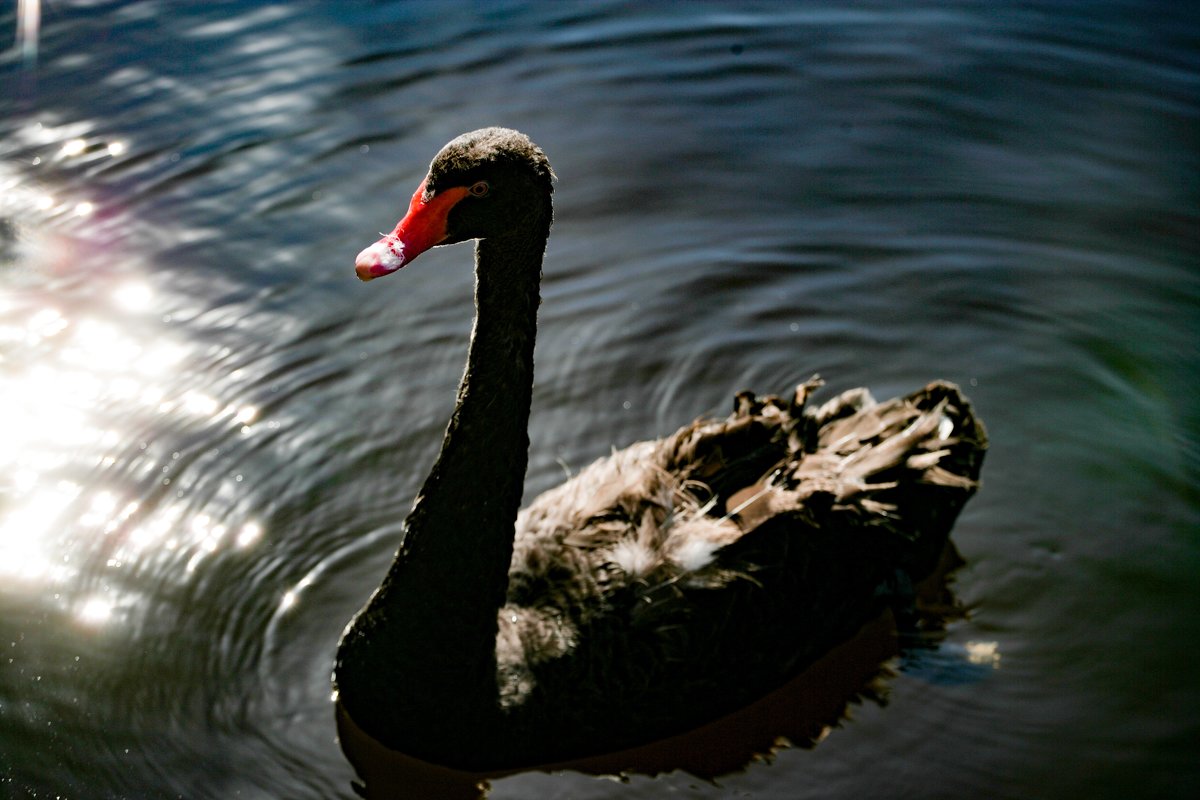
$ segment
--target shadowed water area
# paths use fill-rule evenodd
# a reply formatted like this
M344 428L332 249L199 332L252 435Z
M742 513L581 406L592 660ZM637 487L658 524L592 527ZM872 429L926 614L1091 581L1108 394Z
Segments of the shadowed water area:
M437 148L460 132L496 123L526 131L548 154L559 177L539 321L527 499L617 446L671 432L700 414L726 415L736 390L783 392L818 372L834 391L864 384L883 399L947 378L969 394L992 439L981 490L961 515L952 538L966 561L950 585L970 614L888 663L880 702L862 701L812 749L790 749L713 785L680 773L619 783L572 773L518 775L494 782L491 798L1176 797L1200 782L1200 693L1195 676L1200 560L1200 197L1200 15L1186 3L622 3L118 2L58 0L20 40L14 3L0 17L0 223L0 796L18 798L352 798L352 771L336 745L329 679L338 633L386 572L406 513L438 449L461 373L473 311L469 245L431 251L401 274L366 286L354 278L353 256L396 222Z

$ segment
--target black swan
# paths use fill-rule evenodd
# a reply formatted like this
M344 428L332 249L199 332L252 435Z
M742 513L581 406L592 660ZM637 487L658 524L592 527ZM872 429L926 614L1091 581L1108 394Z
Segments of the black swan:
M551 225L553 172L544 153L522 133L488 127L457 137L438 153L395 230L357 255L356 274L365 281L399 270L429 247L476 239L476 312L468 360L440 454L407 518L403 540L384 581L342 634L334 674L343 749L376 748L471 774L492 775L635 748L703 726L775 691L886 608L909 601L913 584L934 569L957 514L976 488L987 436L956 386L938 381L904 398L877 405L864 389L850 390L814 409L807 401L821 381L811 379L786 398L739 393L729 418L698 420L662 440L637 443L596 462L520 510L526 465L536 323L543 254Z

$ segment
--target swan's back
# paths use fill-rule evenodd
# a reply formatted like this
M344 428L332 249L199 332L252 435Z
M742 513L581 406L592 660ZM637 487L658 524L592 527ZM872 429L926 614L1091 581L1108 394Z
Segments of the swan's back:
M501 697L517 729L535 730L545 707L577 717L578 743L605 741L610 746L634 743L633 738L674 733L752 700L779 685L906 592L906 588L934 568L958 512L974 490L987 439L963 395L951 384L935 383L909 396L877 405L865 390L851 390L815 409L806 405L819 380L800 386L791 400L740 394L733 414L724 420L700 420L661 440L638 443L590 465L567 482L537 497L518 517L507 605L501 609L498 645ZM572 755L561 725L553 725L561 753Z

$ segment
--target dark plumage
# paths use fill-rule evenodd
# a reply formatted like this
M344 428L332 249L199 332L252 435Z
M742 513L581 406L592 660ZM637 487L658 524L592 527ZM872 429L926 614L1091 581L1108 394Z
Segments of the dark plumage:
M397 270L430 246L476 238L476 316L468 363L441 453L407 520L405 537L387 578L342 636L335 672L341 711L378 743L432 763L481 772L537 765L628 748L687 730L745 705L783 684L886 607L907 604L911 584L933 570L958 512L974 490L987 438L957 387L937 382L907 397L876 405L864 389L846 392L814 410L808 403L815 379L786 399L739 394L730 418L698 421L659 441L638 443L597 462L518 512L524 477L541 263L551 220L551 169L543 153L521 133L491 127L458 137L441 150L396 231L360 253L356 269L365 280Z

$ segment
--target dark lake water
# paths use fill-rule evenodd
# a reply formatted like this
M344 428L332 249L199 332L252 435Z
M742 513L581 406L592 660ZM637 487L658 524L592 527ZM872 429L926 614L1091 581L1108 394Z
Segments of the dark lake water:
M56 0L19 50L15 4L3 4L0 67L0 796L15 798L351 798L351 772L335 742L329 680L336 636L387 568L403 517L438 447L464 359L471 315L470 247L440 249L389 280L361 285L352 258L395 222L437 148L459 132L494 123L525 130L547 151L559 176L538 344L527 497L615 446L667 433L701 413L724 414L735 390L781 391L819 371L836 390L862 384L887 397L944 377L965 387L992 435L983 488L961 516L953 538L966 560L952 587L972 611L924 658L895 666L886 706L863 702L813 750L793 749L713 786L679 774L620 783L573 774L515 776L494 783L493 798L1188 797L1200 782L1200 444L1200 14L1191 2L690 3L120 2Z

